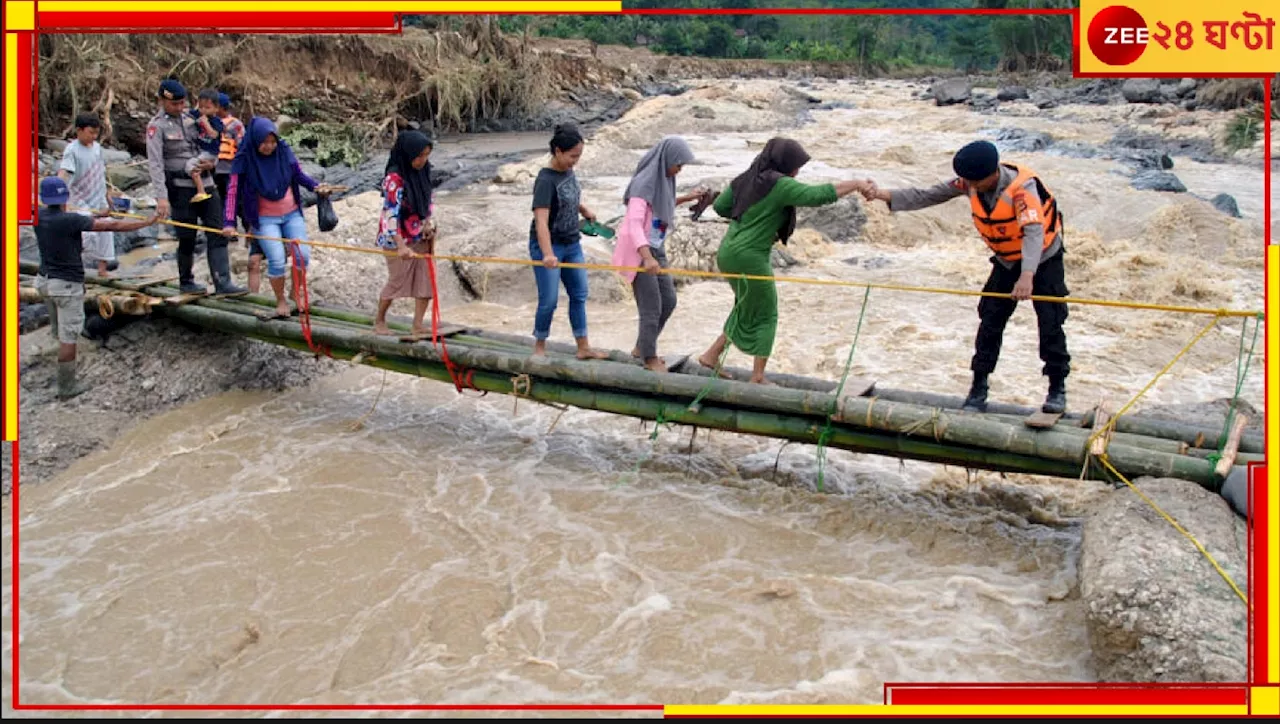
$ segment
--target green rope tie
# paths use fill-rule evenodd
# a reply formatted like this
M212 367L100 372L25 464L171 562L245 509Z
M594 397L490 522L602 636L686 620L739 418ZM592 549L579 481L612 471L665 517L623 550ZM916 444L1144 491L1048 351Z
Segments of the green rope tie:
M1258 330L1264 318L1259 314L1255 319L1255 324L1247 355L1244 348L1244 341L1248 328L1248 318L1243 319L1237 358L1236 384L1234 392L1218 443L1217 452L1205 456L1214 468L1222 458L1222 454L1229 436L1230 429L1234 421L1243 384L1247 376L1255 352Z
M825 482L826 446L834 432L832 418L838 411L840 396L846 383L851 369L851 365L858 342L862 325L865 318L871 287L867 286L865 292L855 333L840 381L835 391L834 398L827 413L825 422L817 443L817 456L818 472L817 485L819 492L825 492Z

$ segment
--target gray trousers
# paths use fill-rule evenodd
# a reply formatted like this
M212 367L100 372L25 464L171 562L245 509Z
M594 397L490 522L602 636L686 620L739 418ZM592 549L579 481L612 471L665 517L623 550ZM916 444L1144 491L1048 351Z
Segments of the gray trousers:
M658 338L678 303L673 279L670 275L639 272L632 283L634 295L639 314L639 331L636 346L642 359L657 357L656 344ZM651 248L651 252L662 268L668 268L669 264L664 251Z

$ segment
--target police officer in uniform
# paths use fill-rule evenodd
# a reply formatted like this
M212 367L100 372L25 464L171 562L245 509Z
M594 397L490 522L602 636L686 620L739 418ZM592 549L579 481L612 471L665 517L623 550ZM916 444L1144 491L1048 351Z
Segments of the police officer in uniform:
M162 82L158 94L162 109L148 122L146 143L151 181L157 204L157 213L161 218L170 217L175 221L221 230L224 220L222 200L216 189L212 174L214 161L197 162L197 121L185 112L187 91L177 80L169 79ZM248 291L232 284L227 238L219 233L206 234L207 261L217 296L244 295ZM207 293L207 287L195 282L193 271L197 231L193 229L179 226L174 229L179 242L177 257L181 293ZM194 205L189 201L196 193L190 174L197 168L203 169L205 189L211 193L211 197Z
M1032 169L1001 161L997 148L988 141L975 141L961 148L953 158L954 179L923 189L879 189L873 184L865 196L887 202L892 212L918 210L964 196L969 199L974 225L991 252L992 271L982 291L1002 294L1010 297L983 297L978 305L980 321L972 362L973 382L964 406L966 410L986 411L989 380L1001 351L1003 331L1017 304L1034 296L1065 297L1070 294L1065 280L1063 222L1054 197ZM1042 412L1060 414L1066 410L1066 379L1071 369L1064 324L1069 314L1066 303L1035 300L1033 304L1037 317L1042 374L1050 379Z

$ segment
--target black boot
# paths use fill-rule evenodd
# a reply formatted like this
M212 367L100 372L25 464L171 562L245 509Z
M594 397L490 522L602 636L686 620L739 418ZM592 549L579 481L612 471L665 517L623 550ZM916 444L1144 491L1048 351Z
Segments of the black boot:
M57 371L57 399L62 400L67 400L82 394L88 390L88 386L78 382L76 378L76 360L59 361Z
M211 275L214 283L216 296L235 296L247 294L248 290L233 284L230 269L228 247L224 244L219 246L208 248L207 253Z
M1042 412L1053 414L1060 414L1065 412L1066 404L1065 377L1056 376L1050 378L1048 393L1044 404L1042 407Z
M974 412L985 412L987 407L988 381L988 374L975 373L972 385L967 397L963 406L963 411Z
M207 294L207 287L195 282L193 273L194 261L194 254L189 252L185 253L178 250L177 257L177 264L179 273L180 293L185 294Z

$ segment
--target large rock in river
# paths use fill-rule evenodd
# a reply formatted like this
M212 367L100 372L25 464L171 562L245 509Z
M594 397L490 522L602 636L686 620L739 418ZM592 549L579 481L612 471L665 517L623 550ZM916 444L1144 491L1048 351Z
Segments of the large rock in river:
M1246 605L1193 544L1127 486L1103 498L1085 525L1080 566L1080 592L1087 611L1087 625L1099 681L1148 682L1236 682L1246 680L1247 632ZM1224 499L1192 482L1169 479L1139 478L1133 484L1196 538L1243 591L1246 584L1246 523L1234 513Z

